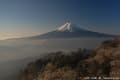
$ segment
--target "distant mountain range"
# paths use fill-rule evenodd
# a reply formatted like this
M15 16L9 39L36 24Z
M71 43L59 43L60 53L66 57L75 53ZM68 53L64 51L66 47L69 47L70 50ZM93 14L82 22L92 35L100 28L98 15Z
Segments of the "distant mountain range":
M54 30L50 32L44 33L44 34L31 37L28 38L37 39L45 39L60 38L71 38L86 37L116 37L116 35L111 35L103 33L96 32L87 30L81 28L75 24L73 24L68 22L66 23L58 28L59 29Z

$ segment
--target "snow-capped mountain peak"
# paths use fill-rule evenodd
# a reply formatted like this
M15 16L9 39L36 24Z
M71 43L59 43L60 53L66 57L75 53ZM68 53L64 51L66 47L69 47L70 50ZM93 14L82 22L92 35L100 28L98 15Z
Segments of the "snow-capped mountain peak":
M73 32L80 29L78 26L69 22L66 23L58 28L57 31L58 31L65 32L63 31L69 32Z
M80 28L82 27L75 24L73 24L69 22L66 23L55 30L45 33L41 35L31 37L33 38L31 39L46 39L61 38L78 38L81 37L79 38L84 37L117 37L115 35L111 35L98 32L90 31L83 28Z

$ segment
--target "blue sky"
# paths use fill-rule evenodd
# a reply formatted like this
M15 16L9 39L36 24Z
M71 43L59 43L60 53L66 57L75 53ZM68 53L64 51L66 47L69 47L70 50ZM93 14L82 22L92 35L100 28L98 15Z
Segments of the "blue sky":
M48 31L50 31L58 27L68 21L70 21L79 25L83 28L96 31L112 34L120 34L120 0L0 0L0 36L1 38L10 37L16 37L29 36L44 33Z

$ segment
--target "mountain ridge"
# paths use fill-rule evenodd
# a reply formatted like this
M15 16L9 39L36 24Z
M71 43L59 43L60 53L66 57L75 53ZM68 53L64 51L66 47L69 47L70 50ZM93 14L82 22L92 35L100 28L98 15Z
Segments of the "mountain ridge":
M103 79L105 78L109 80L120 80L120 67L120 39L115 39L111 40L108 40L104 41L101 45L97 46L94 50L90 50L84 49L79 48L77 51L73 52L73 51L66 54L65 52L54 52L47 55L43 58L40 58L37 60L28 64L28 65L25 69L25 70L21 72L20 79L18 80L85 80L86 76L90 76L90 79L92 76L96 76L96 80L100 80L98 79L101 78L101 80L105 80ZM116 79L111 79L112 77ZM88 80L90 80L89 78Z
M117 37L114 35L112 35L98 32L87 30L80 27L75 24L73 24L69 22L66 23L54 30L43 34L31 37L30 38L35 39L39 38L37 39L46 39L61 38L72 38L87 37Z

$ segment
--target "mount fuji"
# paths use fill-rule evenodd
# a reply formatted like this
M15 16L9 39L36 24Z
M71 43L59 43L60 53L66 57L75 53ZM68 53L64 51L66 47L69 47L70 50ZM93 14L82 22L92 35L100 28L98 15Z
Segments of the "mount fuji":
M115 35L111 35L97 32L86 30L81 28L75 24L73 24L68 22L66 23L58 28L59 29L54 30L50 32L48 32L44 34L31 37L31 38L36 39L45 39L60 38L71 38L86 37L115 37Z

